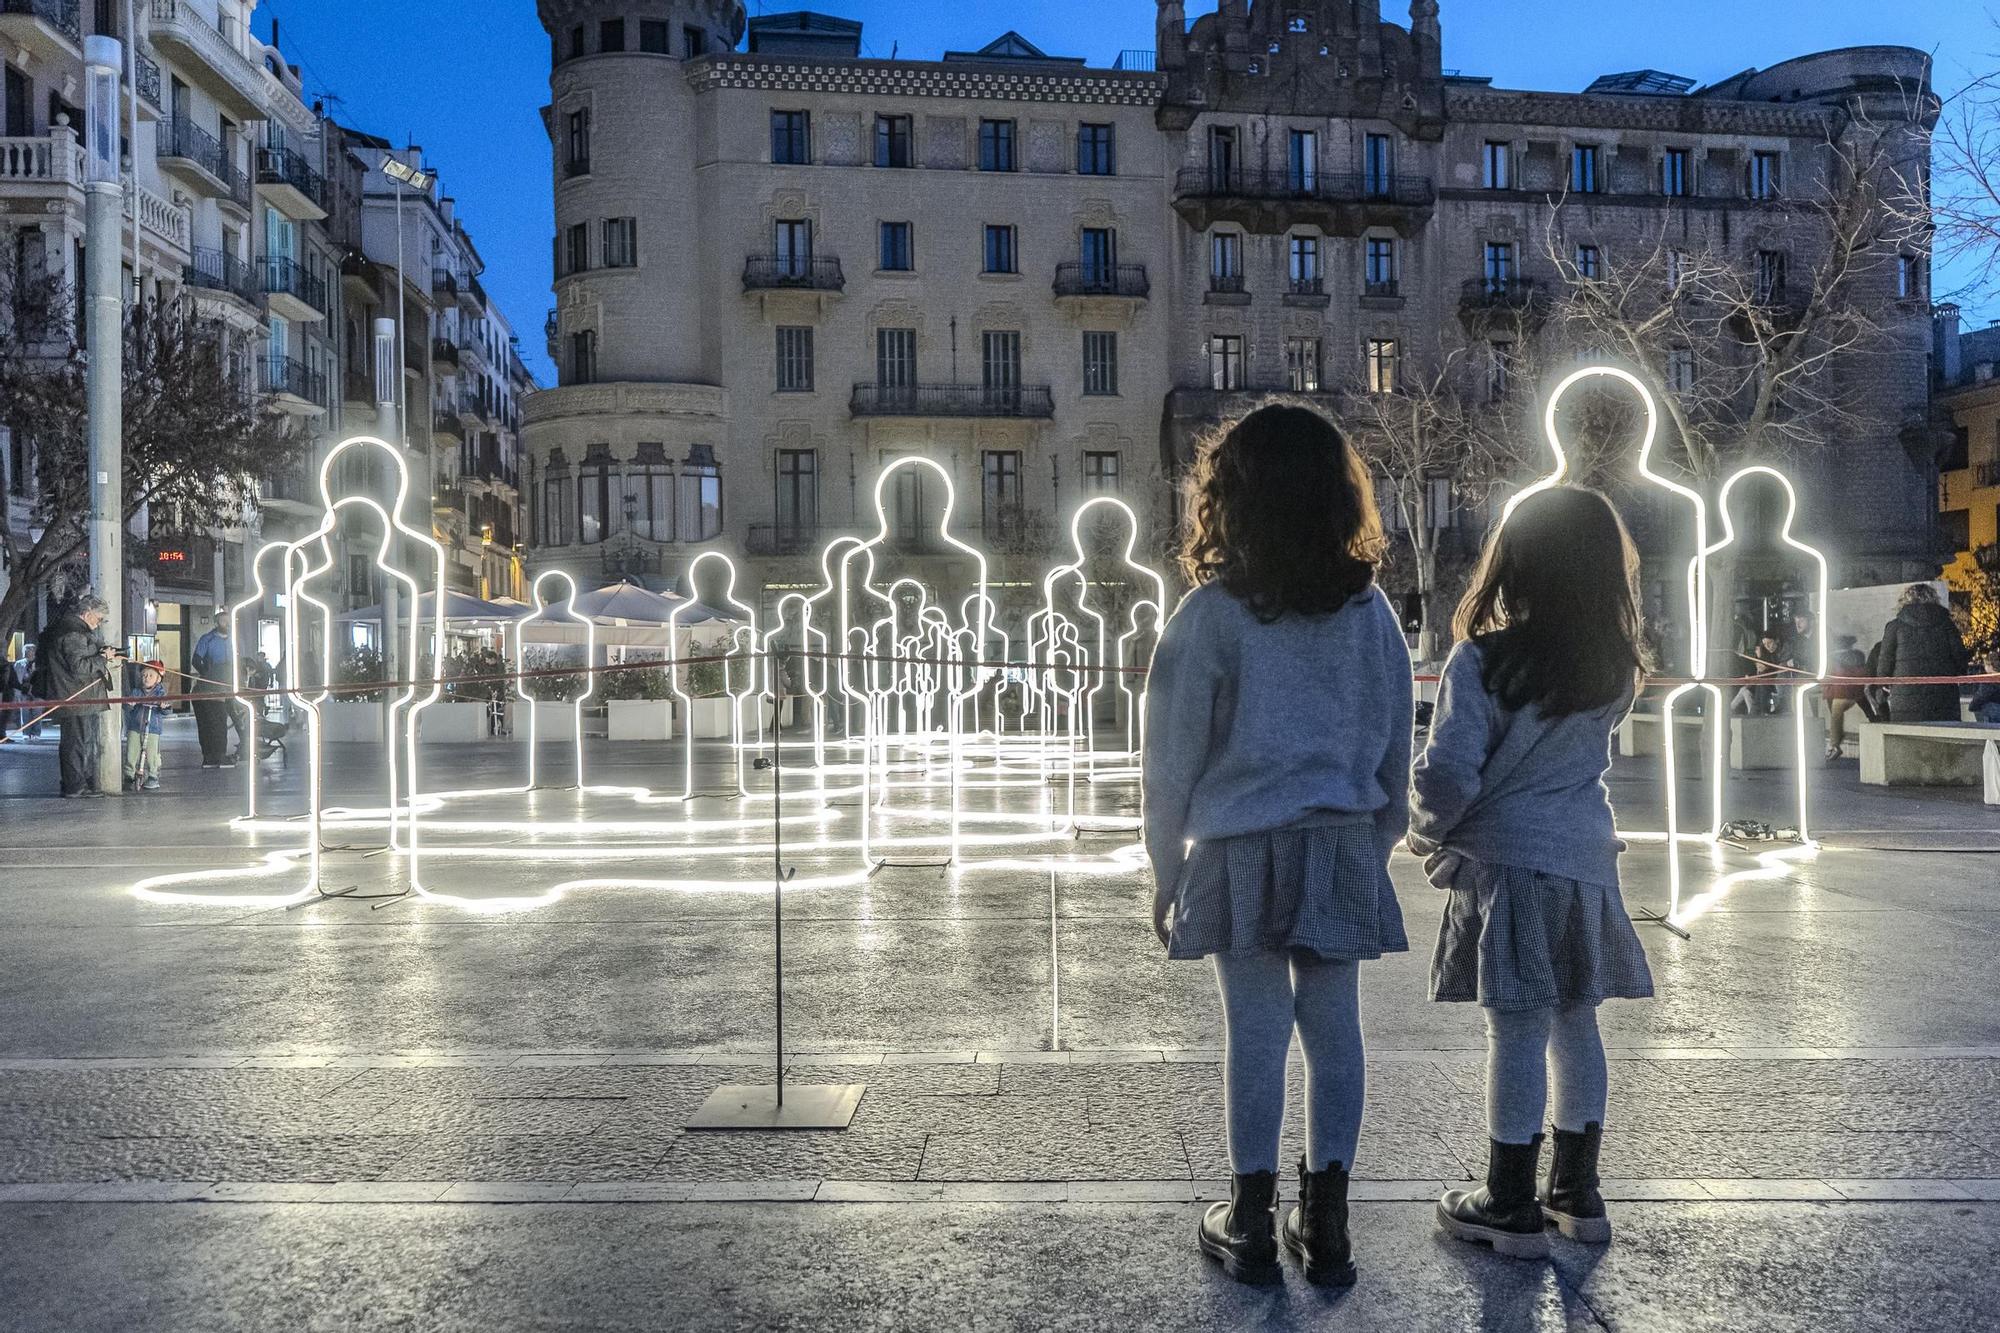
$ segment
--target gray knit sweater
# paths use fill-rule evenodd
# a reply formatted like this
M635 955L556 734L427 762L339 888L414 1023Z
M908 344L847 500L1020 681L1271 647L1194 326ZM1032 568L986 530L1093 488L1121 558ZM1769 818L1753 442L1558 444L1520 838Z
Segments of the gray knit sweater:
M1385 859L1407 829L1406 791L1412 744L1413 695L1410 658L1396 615L1381 592L1373 588L1335 613L1261 622L1229 592L1207 584L1185 598L1162 632L1147 685L1143 756L1145 844L1159 885L1170 889L1177 880L1188 843L1342 820L1373 821Z

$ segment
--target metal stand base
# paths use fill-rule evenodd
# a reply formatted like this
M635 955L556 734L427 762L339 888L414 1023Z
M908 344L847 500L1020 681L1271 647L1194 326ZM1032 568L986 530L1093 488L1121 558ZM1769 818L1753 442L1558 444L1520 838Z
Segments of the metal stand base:
M1691 941L1691 934L1684 928L1676 924L1665 916L1645 909L1641 909L1632 913L1633 919L1645 923L1659 926L1685 940Z
M691 1131L747 1131L845 1130L849 1127L867 1085L785 1086L781 1105L776 1085L721 1085L705 1102L686 1126Z

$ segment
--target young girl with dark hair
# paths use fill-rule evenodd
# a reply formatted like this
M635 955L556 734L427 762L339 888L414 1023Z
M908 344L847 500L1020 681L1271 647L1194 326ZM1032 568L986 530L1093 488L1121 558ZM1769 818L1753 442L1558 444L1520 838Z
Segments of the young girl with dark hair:
M1200 1224L1200 1247L1240 1281L1265 1284L1280 1279L1276 1202L1288 1048L1296 1027L1306 1059L1306 1157L1299 1163L1302 1203L1284 1220L1283 1241L1315 1283L1344 1286L1356 1280L1347 1230L1347 1187L1362 1116L1364 1078L1356 963L1408 948L1386 861L1405 831L1412 724L1411 664L1395 613L1373 582L1383 542L1368 474L1336 428L1305 408L1269 407L1250 414L1201 454L1191 482L1183 566L1194 588L1164 628L1149 677L1143 754L1145 841L1155 874L1154 926L1173 959L1212 958L1221 994L1225 1032L1226 1126L1234 1176L1230 1202L1213 1205Z
M1527 497L1491 538L1455 621L1459 644L1446 665L1429 742L1414 771L1410 846L1427 859L1431 881L1449 894L1432 965L1432 999L1480 1003L1488 1030L1486 1100L1490 1145L1485 1186L1443 1195L1437 1213L1447 1232L1521 1258L1548 1254L1547 1223L1578 1240L1601 1243L1611 1234L1596 1175L1608 1080L1595 1009L1603 999L1651 997L1651 973L1619 892L1617 837L1606 787L1612 732L1629 709L1645 668L1636 583L1638 556L1613 506L1596 492L1562 486ZM1553 1169L1548 1188L1538 1200L1536 1176L1551 1063L1555 1085Z

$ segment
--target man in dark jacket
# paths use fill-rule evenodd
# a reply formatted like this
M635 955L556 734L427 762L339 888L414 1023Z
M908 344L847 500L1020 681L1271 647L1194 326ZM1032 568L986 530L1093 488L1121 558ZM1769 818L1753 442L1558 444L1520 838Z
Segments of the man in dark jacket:
M228 740L234 703L228 696L232 687L232 660L234 649L229 636L229 620L225 612L217 611L211 617L211 628L197 640L192 661L192 691L196 696L193 706L204 769L231 768L237 764Z
M1905 591L1897 617L1885 626L1875 668L1880 676L1896 678L1948 677L1965 675L1969 654L1948 610L1937 602L1935 590L1928 584L1915 584ZM1961 720L1960 687L1955 684L1891 686L1889 711L1891 722L1956 722Z
M107 649L96 633L109 610L103 599L87 594L69 611L57 618L42 634L38 653L46 682L45 696L49 702L63 701L58 713L61 731L59 754L61 796L68 798L102 794L97 787L105 706L100 701L108 697L106 690Z

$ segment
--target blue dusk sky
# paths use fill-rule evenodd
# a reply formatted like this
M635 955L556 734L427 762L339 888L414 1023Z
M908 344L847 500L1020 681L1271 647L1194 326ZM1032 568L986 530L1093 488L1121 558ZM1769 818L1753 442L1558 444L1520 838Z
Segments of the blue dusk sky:
M372 134L422 144L486 260L486 285L513 324L529 364L544 383L554 382L540 331L550 305L552 204L548 147L538 116L548 92L548 45L531 0L261 0L255 28L268 41L275 21L287 59L302 66L308 97L325 97L340 119ZM1936 53L1939 90L1950 93L1978 72L2000 69L1999 0L1519 0L1441 0L1446 66L1517 88L1576 91L1601 73L1651 67L1708 82L1816 50L1863 44L1904 44ZM865 22L864 54L932 59L947 49L975 49L1011 27L1048 52L1107 64L1123 49L1155 46L1150 0L1011 0L1005 4L909 0L779 0L751 12L812 8ZM1384 16L1404 21L1402 0L1383 0ZM1959 287L1964 275L1941 273L1940 295ZM1190 17L1215 9L1213 1L1193 0ZM1967 313L2000 316L1998 304Z

